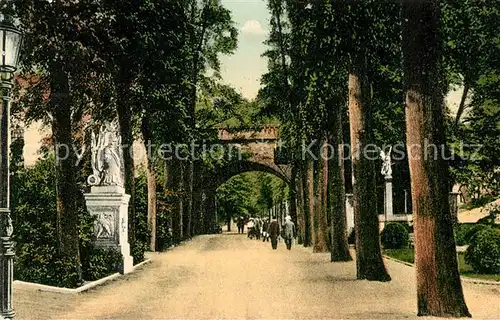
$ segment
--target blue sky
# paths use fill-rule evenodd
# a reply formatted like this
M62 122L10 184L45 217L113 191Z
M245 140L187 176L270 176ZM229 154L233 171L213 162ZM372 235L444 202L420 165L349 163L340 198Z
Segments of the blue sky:
M266 46L262 42L266 40L269 27L269 20L270 16L267 7L266 1L262 0L222 0L223 5L232 12L232 16L239 31L238 42L238 48L232 56L221 56L222 67L221 71L224 82L231 85L243 94L244 97L252 99L256 96L260 83L260 76L267 71L267 60L260 55L266 50Z

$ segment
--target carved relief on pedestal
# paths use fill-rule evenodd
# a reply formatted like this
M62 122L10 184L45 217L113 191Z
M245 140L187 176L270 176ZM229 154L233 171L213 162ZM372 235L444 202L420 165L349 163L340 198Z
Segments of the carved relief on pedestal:
M95 226L95 232L97 239L104 238L113 238L115 233L114 218L114 214L109 212L102 212L97 214L97 220Z
M94 233L96 236L97 240L107 240L118 241L118 234L120 231L118 228L118 210L115 208L103 206L89 208L92 215L96 217L94 228Z

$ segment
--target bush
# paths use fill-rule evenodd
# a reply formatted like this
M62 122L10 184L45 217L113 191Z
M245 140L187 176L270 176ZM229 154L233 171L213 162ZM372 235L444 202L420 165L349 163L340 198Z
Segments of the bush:
M159 251L163 251L169 249L173 244L173 240L172 235L170 230L170 213L165 211L157 212L157 240L156 238L157 243L157 247Z
M123 258L121 252L113 248L95 248L90 251L89 258L85 260L82 265L84 279L92 281L100 279L121 270Z
M15 279L56 286L73 287L80 285L78 273L78 263L60 255L58 249L56 223L56 194L54 162L53 158L38 161L35 166L17 171L13 180L16 187L13 191L12 214L14 229L13 240L15 244L16 255L14 261L14 271Z
M500 231L491 228L487 228L476 233L477 234L471 238L471 243L466 252L465 259L466 263L469 264L476 273L489 274L500 274Z
M459 246L468 245L471 243L471 239L475 236L476 233L487 228L488 228L488 226L484 224L459 224L459 225L455 227L455 236L456 244Z
M409 238L408 228L403 225L399 223L390 223L386 225L381 234L381 243L385 249L399 249L407 247Z
M144 261L145 259L144 253L148 250L149 247L148 244L139 240L134 240L130 245L130 253L133 258L133 264L135 265L139 263Z

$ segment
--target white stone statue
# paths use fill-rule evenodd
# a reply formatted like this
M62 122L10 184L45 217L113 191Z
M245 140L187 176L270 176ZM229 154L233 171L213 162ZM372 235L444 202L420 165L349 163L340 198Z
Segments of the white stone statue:
M392 145L387 152L381 149L380 151L380 155L383 162L381 172L385 177L391 177L392 175L392 168L391 157Z
M98 137L92 131L92 154L91 161L93 172L87 180L90 185L97 186L116 186L123 187L124 176L123 171L123 159L121 145L121 139L119 133L117 122L108 123L101 126Z

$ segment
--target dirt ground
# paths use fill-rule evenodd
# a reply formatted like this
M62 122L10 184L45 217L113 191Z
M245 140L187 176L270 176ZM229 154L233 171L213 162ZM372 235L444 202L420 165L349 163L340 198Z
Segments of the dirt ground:
M384 283L355 280L355 263L329 263L329 254L313 254L311 249L295 246L289 252L282 241L274 252L269 242L250 240L243 235L227 233L221 235L200 236L168 252L150 255L153 261L136 272L82 294L68 295L43 292L16 285L14 300L17 319L236 319L395 319L416 318L416 292L413 268L385 260L393 281ZM500 319L500 286L463 283L468 306L475 319Z

